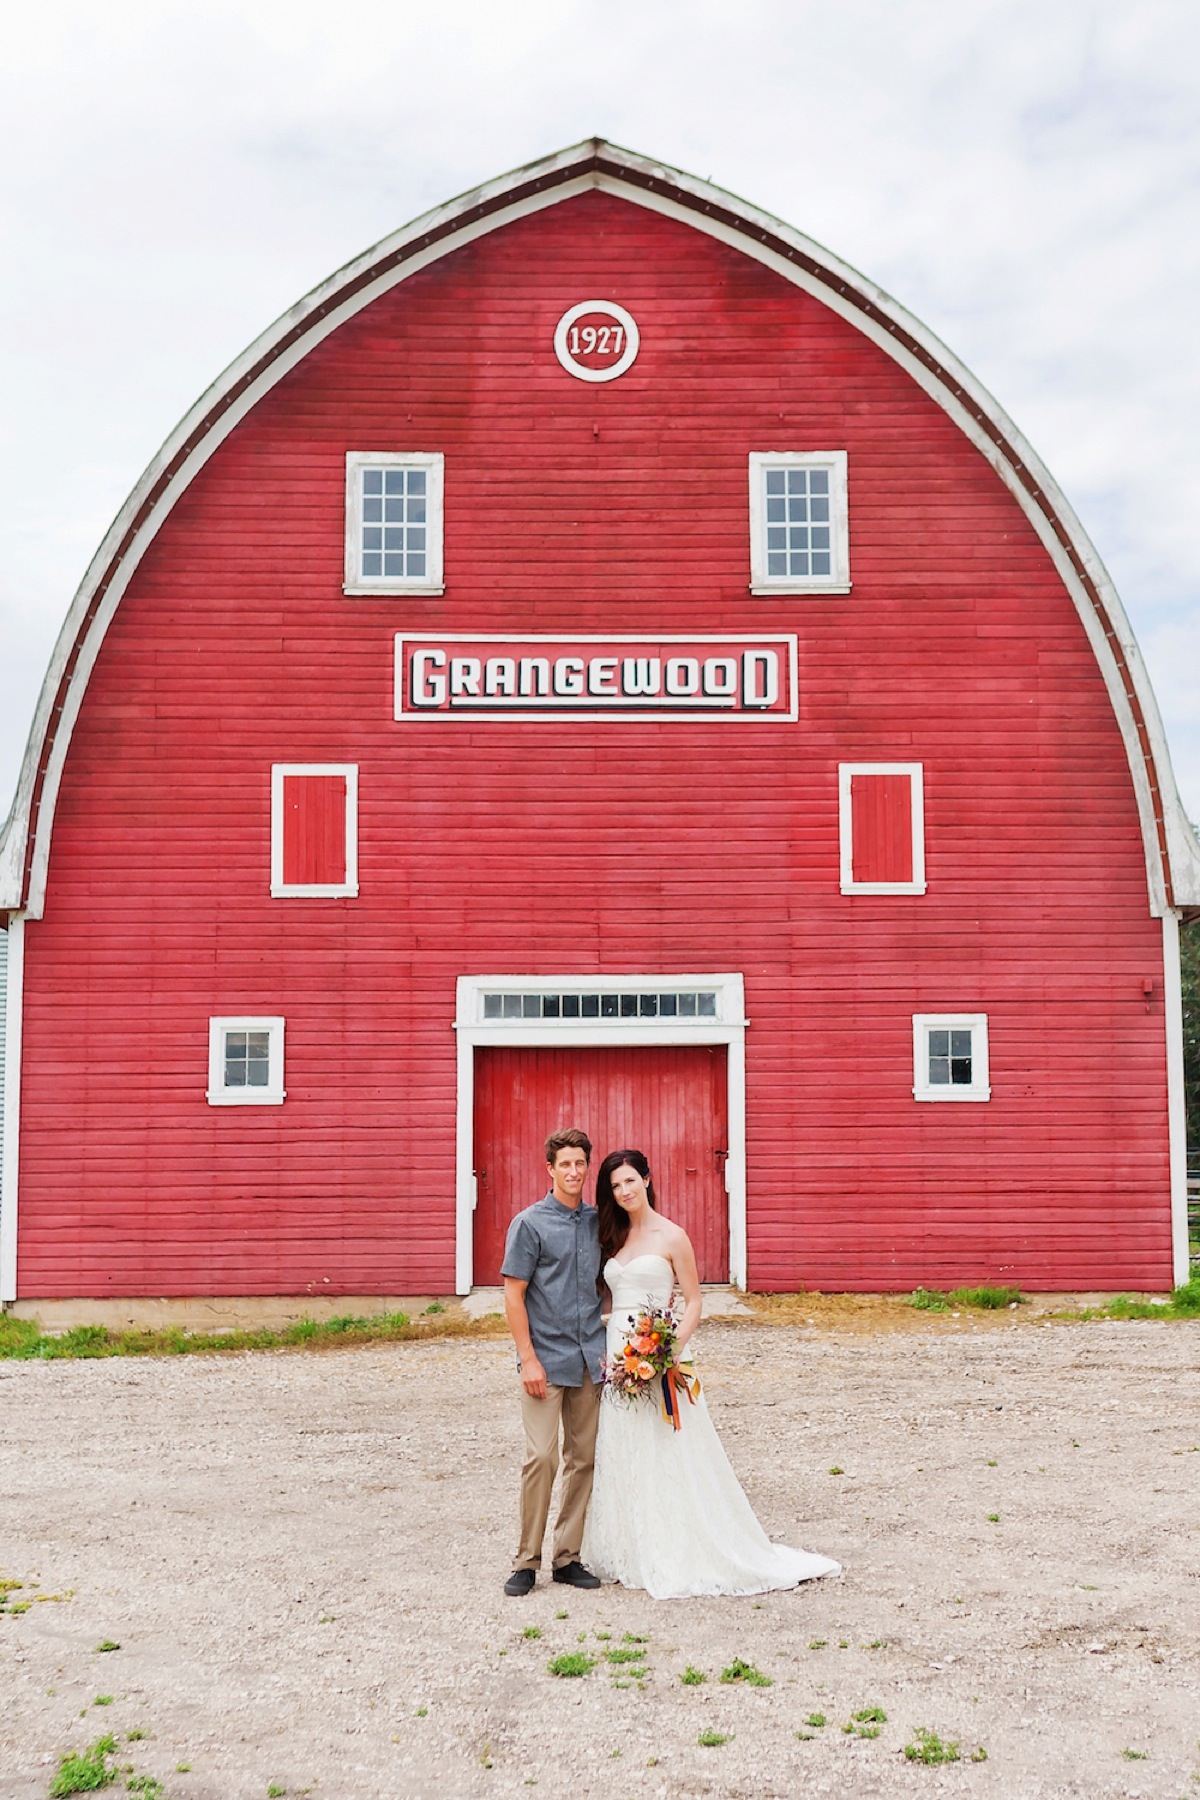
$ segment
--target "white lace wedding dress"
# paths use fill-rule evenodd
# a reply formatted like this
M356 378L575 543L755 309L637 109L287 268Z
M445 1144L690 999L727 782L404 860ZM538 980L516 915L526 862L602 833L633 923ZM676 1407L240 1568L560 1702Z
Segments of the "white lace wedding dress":
M772 1543L759 1524L721 1445L702 1394L690 1406L681 1395L681 1429L677 1431L664 1419L656 1385L651 1394L630 1403L605 1394L601 1402L594 1484L581 1551L583 1564L602 1578L647 1591L653 1598L750 1594L788 1588L818 1576L841 1573L839 1565L827 1557ZM611 1258L603 1271L613 1297L607 1347L610 1358L622 1348L630 1316L647 1305L667 1306L675 1283L670 1262L657 1254L640 1254L623 1263Z

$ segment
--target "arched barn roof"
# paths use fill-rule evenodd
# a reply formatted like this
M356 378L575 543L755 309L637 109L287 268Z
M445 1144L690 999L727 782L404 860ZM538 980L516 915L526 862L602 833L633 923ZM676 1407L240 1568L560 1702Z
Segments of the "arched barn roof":
M1021 505L1070 591L1106 684L1126 749L1141 820L1152 912L1200 908L1200 847L1179 802L1158 709L1136 640L1104 566L1058 486L994 400L939 341L891 298L835 256L780 221L705 182L594 138L504 176L420 217L328 278L251 344L190 410L145 471L99 548L66 618L41 694L11 813L0 839L0 910L42 914L57 791L73 728L100 645L134 570L179 497L224 438L258 401L321 340L383 293L436 260L497 228L590 189L600 189L695 227L768 266L858 327L913 377L985 456Z

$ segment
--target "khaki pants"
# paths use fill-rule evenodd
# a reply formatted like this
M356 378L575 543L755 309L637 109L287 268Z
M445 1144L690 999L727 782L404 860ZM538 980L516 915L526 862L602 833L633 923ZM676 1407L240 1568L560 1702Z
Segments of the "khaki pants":
M553 1567L558 1568L579 1558L586 1512L591 1493L599 1407L599 1389L585 1372L581 1388L548 1385L546 1399L533 1399L521 1388L521 1409L526 1438L526 1457L521 1476L520 1541L514 1569L539 1569L552 1489L559 1462L559 1436L561 1427L564 1481L554 1534Z

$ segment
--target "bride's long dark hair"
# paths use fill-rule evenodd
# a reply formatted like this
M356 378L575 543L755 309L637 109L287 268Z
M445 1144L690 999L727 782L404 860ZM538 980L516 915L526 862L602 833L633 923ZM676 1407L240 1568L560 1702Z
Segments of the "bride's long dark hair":
M619 1167L627 1165L634 1169L646 1183L649 1206L656 1210L657 1203L647 1158L640 1150L627 1148L611 1152L601 1164L596 1177L595 1202L599 1218L599 1236L602 1272L610 1257L617 1255L628 1237L630 1226L628 1215L617 1203L612 1194L612 1177Z

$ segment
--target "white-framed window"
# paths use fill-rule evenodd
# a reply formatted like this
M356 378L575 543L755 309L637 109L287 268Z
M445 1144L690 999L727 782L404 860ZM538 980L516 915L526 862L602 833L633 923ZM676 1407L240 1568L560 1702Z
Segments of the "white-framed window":
M945 1013L913 1015L914 1057L914 1098L921 1101L985 1101L990 1100L988 1040L988 1019L986 1014Z
M839 793L840 886L842 894L921 894L926 893L922 763L842 763L838 768Z
M228 1016L209 1018L209 1071L207 1101L214 1105L281 1104L285 1098L284 1081L284 1018L270 1016Z
M444 458L441 453L351 452L346 454L346 523L344 591L349 594L396 593L439 593L443 591L443 520Z
M850 591L846 451L820 452L750 452L749 460L751 592L758 594L819 592L842 593Z
M271 798L271 893L273 897L325 897L356 896L358 892L357 843L358 765L310 764L277 764L272 767Z

